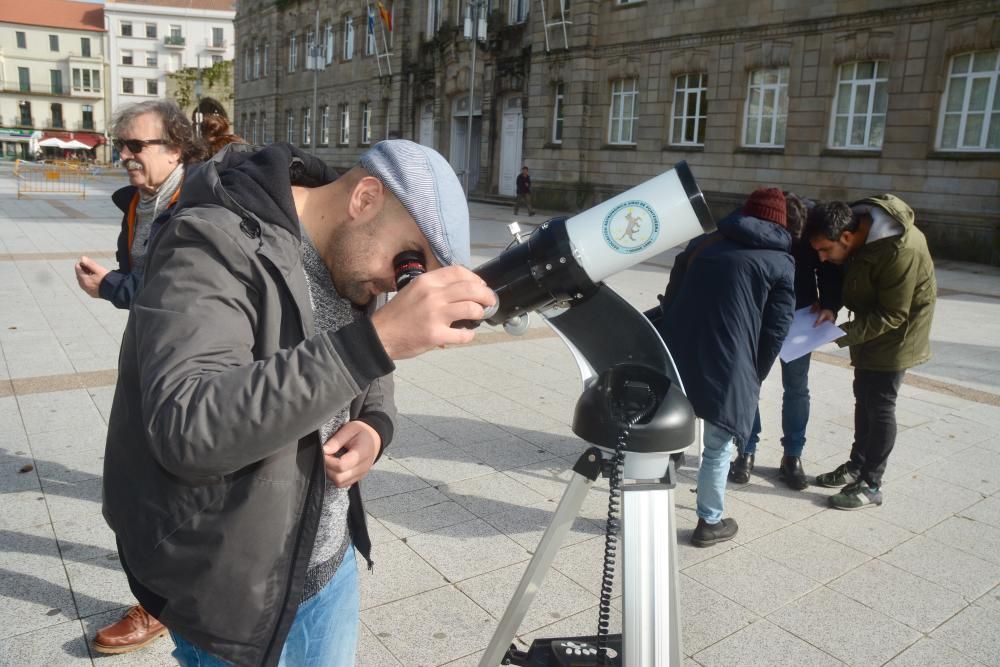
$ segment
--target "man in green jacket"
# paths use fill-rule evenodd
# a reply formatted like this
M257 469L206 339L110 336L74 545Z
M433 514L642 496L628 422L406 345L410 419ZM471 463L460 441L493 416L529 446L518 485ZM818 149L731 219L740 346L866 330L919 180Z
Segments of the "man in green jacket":
M913 210L897 196L886 194L863 199L852 205L853 217L843 225L827 219L809 230L810 243L823 261L844 265L843 305L854 314L851 320L841 325L846 334L835 342L841 347L849 346L852 364L855 368L855 436L849 461L816 478L817 485L833 488L844 487L829 500L836 509L853 510L882 504L881 480L897 434L895 411L897 394L906 370L930 359L930 332L936 295L934 266L923 234L915 227Z

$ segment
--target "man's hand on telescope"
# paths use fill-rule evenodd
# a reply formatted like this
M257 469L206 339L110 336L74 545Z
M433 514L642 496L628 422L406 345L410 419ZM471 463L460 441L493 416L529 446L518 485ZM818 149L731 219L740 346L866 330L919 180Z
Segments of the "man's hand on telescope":
M389 357L395 360L410 358L437 347L469 343L474 337L474 330L452 328L451 323L461 320L482 320L485 308L495 302L495 295L480 277L464 267L452 266L428 272L415 278L390 301L371 316L372 323Z
M347 488L365 476L372 466L381 448L381 439L377 432L367 423L360 421L347 421L323 446L325 471L328 479L338 488Z

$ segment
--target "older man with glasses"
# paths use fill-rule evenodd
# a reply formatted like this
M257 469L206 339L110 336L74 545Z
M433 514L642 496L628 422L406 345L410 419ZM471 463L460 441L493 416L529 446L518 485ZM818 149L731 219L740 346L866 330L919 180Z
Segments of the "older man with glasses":
M145 262L147 244L168 216L164 215L178 199L186 165L204 158L204 147L197 140L190 122L175 102L168 100L151 100L126 106L117 113L112 124L113 145L121 156L131 184L113 193L112 200L124 213L116 255L118 269L110 270L86 256L81 256L75 267L76 278L82 290L94 298L103 298L122 310L130 308L139 285Z
M82 290L92 297L105 299L118 308L130 309L141 282L149 241L169 216L169 211L178 198L187 165L204 158L204 149L196 139L191 123L173 100L152 100L123 107L114 118L112 127L113 145L121 155L130 183L114 193L111 198L124 214L116 253L118 269L109 270L86 256L81 256L75 267L77 280ZM130 607L120 620L99 630L95 636L94 647L98 652L116 654L131 652L146 646L167 634L167 629L141 606Z

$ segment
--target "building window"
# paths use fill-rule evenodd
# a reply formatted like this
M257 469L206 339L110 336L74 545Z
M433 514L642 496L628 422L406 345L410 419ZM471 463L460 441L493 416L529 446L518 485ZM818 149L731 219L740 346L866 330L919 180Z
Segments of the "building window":
M938 133L938 145L939 149L970 151L996 151L1000 150L1000 75L1000 51L982 51L962 54L952 58L949 77L942 105L942 115Z
M120 65L133 65L134 58L133 57L133 52L129 50L123 50L120 55L121 55Z
M360 140L361 144L366 145L371 143L371 108L369 102L362 102L360 107L361 123L361 135Z
M258 80L261 76L261 49L259 43L255 43L254 47L253 66L253 78Z
M56 128L64 128L64 123L62 105L61 103L52 103L50 108L51 114L51 127Z
M293 143L295 138L294 121L294 113L290 110L286 110L286 141L289 143Z
M328 145L329 141L329 106L324 104L321 108L320 127L319 129L320 133L320 145Z
M261 139L262 143L266 144L268 140L267 128L266 117L266 113L262 112L260 115Z
M671 127L671 143L677 145L695 145L699 146L704 144L707 107L705 96L707 83L707 74L685 74L678 76L675 80L675 89L673 103Z
M350 127L349 106L346 104L340 104L340 137L339 143L346 146L349 142L350 132Z
M81 40L81 53L82 57L91 57L91 43L90 38L82 37Z
M211 44L213 48L223 48L225 44L224 37L224 29L221 27L212 27L212 31Z
M427 39L432 39L442 24L444 11L443 6L443 0L428 0L428 10L427 31L426 35Z
M121 92L124 94L134 94L134 80L131 78L123 78Z
M95 130L94 124L93 107L92 105L82 105L82 129L89 130Z
M223 56L215 54L214 53L211 57L211 64L214 65L222 62L223 60Z
M31 103L28 101L21 101L19 104L19 125L24 126L31 126L33 125L31 113Z
M334 31L332 23L326 23L324 27L324 55L325 63L328 65L332 63L334 58Z
M74 91L87 92L100 92L100 70L95 70L74 68L72 71L73 85Z
M150 51L146 53L146 67L158 67L158 56L156 52Z
M170 72L175 72L180 70L182 66L182 61L181 54L177 53L170 53L172 54L167 54L168 58L167 70Z
M833 121L831 125L830 145L834 148L855 149L880 149L883 142L888 95L887 82L888 64L884 61L862 61L845 64L840 67L837 88L833 108Z
M49 45L50 51L59 52L59 39L58 35L49 35L48 37L49 41Z
M788 68L776 68L778 69L758 70L751 72L749 79L744 121L744 146L779 147L784 146L788 100Z
M343 60L351 60L353 56L354 46L354 34L353 17L347 16L344 23L344 43Z
M158 95L158 80L154 79L148 79L146 82L146 91L147 95L155 96Z
M269 42L265 41L263 46L262 65L262 75L265 79L268 75L269 49Z
M22 92L31 92L30 77L30 70L26 67L18 67L19 90Z
M133 36L132 26L132 22L122 21L120 24L120 36L127 37Z
M612 96L609 114L609 126L608 143L613 144L635 144L635 126L637 119L637 79L623 79L612 82Z
M251 77L251 61L249 55L249 47L245 45L243 52L243 81L248 81Z
M562 144L564 117L564 83L558 83L555 87L552 126L552 133L551 140L553 144Z
M311 70L318 68L314 59L315 51L315 35L312 29L306 31L305 38L305 48L304 57L305 55L304 69Z
M249 135L250 143L256 145L258 142L258 136L257 117L256 113L250 113L250 131Z
M23 49L27 48L26 45L26 33L23 31L16 31L16 42L17 48Z
M511 24L521 23L526 21L527 19L529 4L528 0L509 0L508 22Z
M157 24L153 23L145 23L145 28L146 38L156 39L158 36Z
M373 55L376 53L375 20L375 9L369 4L367 12L367 17L366 28L365 55Z
M288 47L289 51L288 56L288 71L292 72L296 71L298 58L297 37L295 34L290 34L288 42Z
M311 146L312 141L312 129L311 108L306 108L301 111L302 121L302 144L304 145Z
M182 32L182 27L179 25L169 25L169 35L172 40L172 43L177 44L184 44Z
M53 94L60 95L63 93L61 70L50 70L50 77L51 91Z

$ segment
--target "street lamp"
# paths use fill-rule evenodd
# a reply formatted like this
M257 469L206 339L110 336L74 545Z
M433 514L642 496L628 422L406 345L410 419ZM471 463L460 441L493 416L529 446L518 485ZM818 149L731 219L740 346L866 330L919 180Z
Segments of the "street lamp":
M486 18L484 10L485 0L468 0L467 8L464 23L464 38L471 41L470 50L471 63L470 68L466 147L464 178L464 184L467 197L470 191L469 176L471 168L471 152L473 137L473 122L476 57L478 49L477 41L486 41Z

